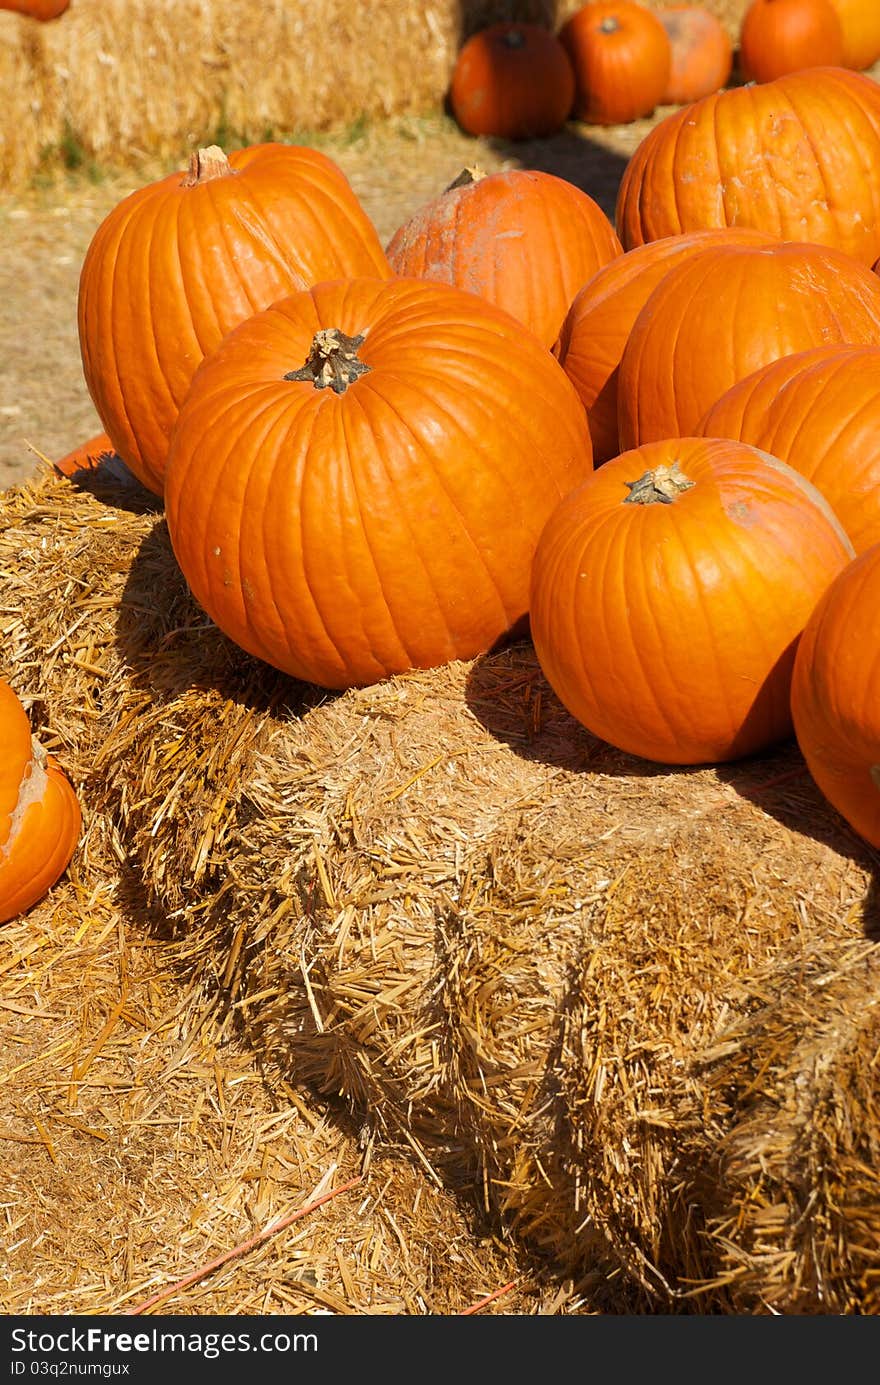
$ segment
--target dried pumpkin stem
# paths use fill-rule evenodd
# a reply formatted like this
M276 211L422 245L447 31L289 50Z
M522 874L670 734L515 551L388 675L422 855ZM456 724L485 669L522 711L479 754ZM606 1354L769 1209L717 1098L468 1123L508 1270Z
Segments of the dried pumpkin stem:
M624 482L630 493L625 497L623 503L636 504L673 503L677 496L695 484L680 469L677 461L668 466L662 465L646 472L636 482Z
M458 188L472 185L483 179L486 175L484 171L476 165L472 165L464 168L457 176L443 191L447 193Z
M319 330L314 337L305 365L284 375L284 380L308 382L318 389L331 388L336 394L341 394L360 376L370 371L371 367L362 362L356 353L366 338L364 334L349 337L337 328Z
M217 178L234 175L235 171L230 164L225 152L216 144L195 151L191 154L187 173L181 182L181 187L191 187Z

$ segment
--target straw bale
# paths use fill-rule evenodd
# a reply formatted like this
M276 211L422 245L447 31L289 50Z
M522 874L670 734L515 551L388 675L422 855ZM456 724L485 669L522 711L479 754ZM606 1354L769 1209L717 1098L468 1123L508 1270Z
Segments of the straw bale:
M148 156L177 163L198 141L226 144L231 135L246 142L347 127L365 119L440 110L461 40L495 19L512 18L556 26L579 6L571 0L376 0L354 6L349 0L239 0L234 6L206 0L76 0L59 20L41 25L9 11L0 12L0 186L12 189L27 183L38 170L62 157L120 167L137 166ZM703 0L706 7L726 17L744 8L744 0Z
M185 977L236 1017L237 1031L262 1058L269 1083L298 1083L345 1103L357 1128L408 1149L433 1182L477 1189L481 1212L560 1275L579 1280L602 1311L827 1311L830 1300L866 1312L880 1260L872 1161L877 1139L870 1056L877 971L869 935L877 858L821 800L793 743L738 765L671 771L618 753L573 722L547 687L527 640L480 658L334 695L287 679L235 650L192 603L172 555L163 518L123 491L113 501L49 476L5 494L0 529L0 608L4 641L26 690L40 671L54 727L91 803L111 821L135 893L171 927Z

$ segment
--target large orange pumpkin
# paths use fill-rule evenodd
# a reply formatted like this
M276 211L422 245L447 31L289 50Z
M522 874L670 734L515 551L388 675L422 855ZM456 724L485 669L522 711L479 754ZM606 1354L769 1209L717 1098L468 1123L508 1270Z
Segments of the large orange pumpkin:
M843 54L842 61L845 66L858 70L862 70L871 66L880 58L880 7L871 0L830 0L839 20L843 37Z
M762 85L735 87L708 96L665 117L644 137L626 166L620 182L616 206L616 227L625 249L661 237L707 227L751 225L784 239L818 242L838 248L871 266L880 255L880 87L865 75L838 68L825 67L787 75Z
M228 636L247 651L298 678L332 688L369 684L393 673L475 656L518 625L527 613L529 570L540 529L556 502L592 470L589 434L579 398L552 354L511 316L480 297L446 285L402 278L337 280L288 297L236 328L198 370L174 431L166 480L166 515L174 551L195 598Z
M714 244L671 268L650 295L632 327L621 358L618 377L618 422L621 447L693 432L710 406L730 387L761 366L793 352L835 342L880 345L880 280L871 270L841 252L815 244L772 242L762 246Z
M619 453L617 383L620 361L631 329L654 288L674 264L716 242L732 244L764 244L773 238L749 228L723 228L667 237L633 249L613 259L591 277L574 298L553 349L585 406L592 439L594 466Z
M740 25L739 60L741 73L745 80L763 83L793 72L822 65L833 66L842 64L844 48L842 29L838 16L830 0L750 0Z
M670 74L660 104L686 104L722 89L730 79L733 63L733 45L727 30L717 16L699 5L668 5L655 11L670 38L671 62Z
M559 31L559 39L569 56L575 77L574 117L584 122L605 125L630 122L650 114L661 101L668 82L672 59L669 38L662 24L653 12L634 0L592 0L569 17Z
M795 661L791 698L793 721L798 743L811 773L823 794L858 834L874 847L880 847L880 544L875 544L848 565L834 580L819 601L806 624Z
M518 140L547 136L557 132L569 117L574 97L574 76L569 58L555 34L537 24L500 21L473 34L462 46L453 69L449 91L450 108L457 123L468 134Z
M797 640L817 600L853 554L844 532L820 494L793 469L745 444L723 439L662 439L611 459L558 505L541 535L534 559L530 604L531 634L543 672L564 705L592 733L627 753L669 764L724 762L765 748L791 733L790 680Z
M808 478L827 499L843 525L857 553L880 541L880 346L853 346L837 344L794 353L760 368L722 395L697 425L698 435L737 438L779 457Z
M444 282L478 294L510 312L528 326L548 348L553 346L570 303L581 286L597 269L623 252L609 218L594 199L567 180L542 171L517 169L484 175L477 169L468 169L441 195L421 208L398 229L386 247L389 261L396 274Z
M9 684L0 679L0 864L0 924L24 913L41 900L68 867L79 837L82 819L78 799L70 783L53 756L47 754L32 736L28 717L16 693Z
M91 240L81 271L78 312L79 338L86 384L102 424L119 456L148 488L161 496L169 435L197 365L234 325L279 297L322 279L353 274L391 275L378 235L337 164L313 148L273 143L235 151L228 157L216 146L195 153L188 173L174 173L130 194L108 214Z

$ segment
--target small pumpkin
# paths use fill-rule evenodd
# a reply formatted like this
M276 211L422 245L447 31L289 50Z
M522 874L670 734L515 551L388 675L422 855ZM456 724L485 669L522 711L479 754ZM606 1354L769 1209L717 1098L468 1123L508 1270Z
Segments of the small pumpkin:
M475 656L518 627L527 615L529 572L537 537L554 504L592 469L589 434L579 397L551 353L513 317L482 298L446 284L400 278L370 279L335 280L284 298L234 329L198 370L174 428L166 480L166 516L174 551L196 601L237 645L292 676L333 689L372 683L391 674Z
M197 365L234 325L274 300L320 279L357 274L391 275L378 235L340 168L320 150L269 142L225 154L217 145L195 151L188 171L174 173L136 190L114 207L96 230L84 258L79 283L78 330L85 382L101 422L119 456L146 487L161 497L170 432Z
M870 266L880 257L880 87L868 77L836 66L789 74L758 86L733 87L708 96L666 116L643 138L625 168L619 186L615 212L617 231L625 249L669 235L708 227L751 226L783 239L817 242L840 249Z
M843 65L856 70L863 70L872 66L880 57L880 7L869 0L830 0L838 17L843 37Z
M781 458L805 476L820 490L836 513L858 553L880 541L880 346L833 344L784 356L752 373L721 396L696 426L697 435L737 438Z
M45 896L67 868L78 841L82 820L78 797L55 758L44 751L32 735L26 710L8 682L0 680L0 899L0 924L27 912Z
M396 274L442 282L476 293L519 318L549 349L553 346L570 303L583 283L600 267L622 253L622 247L607 215L595 200L571 182L543 171L518 169L485 174L474 168L465 170L443 193L420 209L397 230L387 245L388 261Z
M618 372L618 424L621 447L694 432L705 413L730 387L756 369L793 352L832 343L880 345L880 280L871 270L841 252L816 244L779 241L760 245L712 244L669 269L640 311L626 341Z
M672 57L668 34L656 14L635 0L593 0L570 15L559 31L559 39L568 54L575 75L575 92L572 114L579 121L602 125L628 123L651 114L662 99L669 79Z
M534 558L530 602L531 634L542 670L563 704L591 733L628 753L667 764L721 763L761 750L791 734L790 683L797 640L817 600L852 557L852 549L836 517L814 487L790 467L748 445L724 439L680 438L654 442L611 459L558 505L541 534Z
M99 433L90 438L53 463L56 470L62 475L70 477L81 471L90 471L96 469L104 458L114 455L113 445L107 433Z
M556 35L536 23L501 21L471 35L463 45L454 64L449 91L450 110L458 124L467 134L519 140L549 136L558 131L569 117L574 97L574 74L566 52Z
M842 65L844 48L842 28L837 14L830 0L750 0L741 21L739 43L739 61L741 73L746 81L767 82L786 74L820 66Z
M733 62L733 45L728 31L716 15L698 4L664 6L656 12L668 35L671 49L671 64L669 77L660 104L684 105L723 89L731 77Z
M806 624L795 658L791 695L792 716L797 741L812 776L825 797L859 835L875 848L880 847L880 542L863 552L834 579L818 602Z
M621 451L619 439L617 386L620 361L631 329L654 288L674 264L714 243L764 244L773 238L747 228L727 228L672 235L633 249L611 260L588 280L572 301L553 351L575 387L586 409L592 441L594 465L599 465Z

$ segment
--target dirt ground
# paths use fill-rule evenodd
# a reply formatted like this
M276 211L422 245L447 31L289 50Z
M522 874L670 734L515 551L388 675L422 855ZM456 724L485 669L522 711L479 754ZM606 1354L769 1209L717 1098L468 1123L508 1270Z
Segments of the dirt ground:
M76 329L76 305L79 271L89 243L100 221L128 192L171 169L147 165L136 172L69 175L20 196L0 193L0 243L3 253L4 292L0 297L0 489L10 486L39 467L36 451L54 460L102 429L83 382ZM486 171L521 166L539 168L566 178L588 191L610 215L624 163L654 121L583 133L574 125L552 138L512 146L464 136L448 118L423 118L404 118L363 130L355 138L323 136L315 142L341 165L385 241L410 214L444 188L466 165L477 164Z

